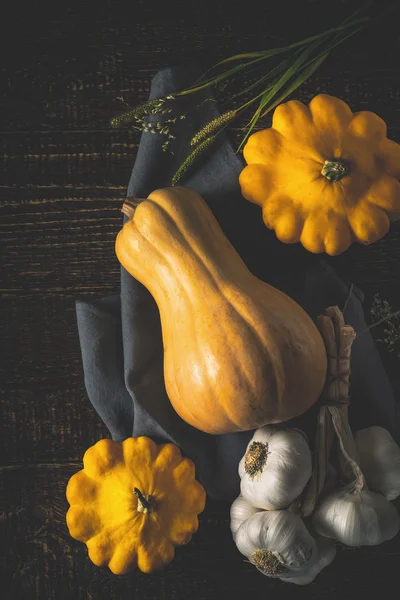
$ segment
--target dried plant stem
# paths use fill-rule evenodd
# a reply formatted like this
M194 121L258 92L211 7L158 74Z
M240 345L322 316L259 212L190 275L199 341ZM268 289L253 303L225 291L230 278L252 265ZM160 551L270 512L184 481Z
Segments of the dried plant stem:
M318 325L326 347L328 363L326 384L321 398L323 402L319 411L317 429L315 440L313 473L308 485L301 509L302 517L311 515L320 496L325 493L329 484L328 476L330 466L329 462L334 440L337 437L340 451L339 466L340 477L355 490L361 491L366 488L365 478L358 464L357 453L353 435L348 422L348 413L351 347L356 335L353 327L345 325L343 314L337 306L327 308L326 314L318 317Z
M344 304L342 311L343 315L344 315L349 301L352 295L354 287L354 285L351 281L349 290L348 295Z
M336 307L331 307L326 310L328 316L323 319L330 319L333 326L335 336L334 341L337 347L337 351L336 372L334 372L336 386L336 391L339 402L336 406L328 403L328 407L339 444L341 452L340 461L341 473L342 477L358 491L362 491L366 486L365 478L358 464L357 452L353 435L350 428L348 420L348 412L351 348L356 335L353 328L344 324L343 313Z
M392 311L389 306L389 309L383 317L374 322L356 335L354 339L355 340L359 339L361 336L370 330L383 323L391 320L400 317L400 310ZM349 291L342 310L343 315L344 315L354 289L354 283L350 283ZM374 300L375 301L377 295L375 295ZM382 341L381 339L377 341ZM371 311L372 314L372 308Z
M394 318L396 318L400 316L400 310L399 310L389 314L383 318L375 322L371 325L359 333L357 334L355 339L357 339L362 335L371 329L379 325L384 322Z

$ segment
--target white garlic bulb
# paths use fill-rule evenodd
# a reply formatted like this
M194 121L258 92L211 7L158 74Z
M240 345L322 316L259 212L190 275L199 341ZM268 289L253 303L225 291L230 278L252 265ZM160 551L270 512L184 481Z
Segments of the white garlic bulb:
M358 431L355 435L355 439L359 460L360 467L366 479L368 486L373 490L382 494L388 500L393 500L400 496L400 448L393 439L389 431L379 426L374 426Z
M319 573L333 561L336 555L336 545L334 541L327 538L319 537L316 539L317 549L317 555L315 560L309 565L308 564L295 574L283 575L280 579L285 582L292 583L299 585L306 585L314 581L314 580Z
M235 540L235 536L238 529L243 522L261 510L252 506L242 495L239 495L234 501L231 506L230 511L230 526L233 537Z
M356 492L350 491L347 487L330 493L315 510L313 517L313 525L318 533L326 537L333 538L349 546L377 545L394 537L399 530L400 524L399 515L395 507L380 494L366 490Z
M312 474L312 458L305 434L292 429L279 430L271 426L266 426L256 430L247 447L246 452L239 464L239 474L241 478L241 495L256 507L270 510L285 509L300 495Z
M272 577L279 577L300 574L307 564L314 562L317 552L316 542L307 529L300 517L288 511L261 511L244 521L237 530L235 541L240 552L244 555L265 575Z

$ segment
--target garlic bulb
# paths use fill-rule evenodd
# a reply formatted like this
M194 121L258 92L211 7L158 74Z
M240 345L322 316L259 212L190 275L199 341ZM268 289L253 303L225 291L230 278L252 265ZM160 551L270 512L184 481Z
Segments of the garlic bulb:
M236 532L242 523L253 515L260 511L260 509L254 507L240 494L234 501L231 506L230 513L230 526L233 537L235 539Z
M395 507L380 494L365 489L358 492L350 491L348 487L330 493L317 508L313 516L313 525L318 533L326 537L333 538L349 546L377 545L394 537L399 530L400 524L399 515Z
M307 565L294 575L283 575L280 579L285 582L293 583L299 585L306 585L314 581L314 580L319 573L332 562L336 555L336 545L334 541L330 539L320 537L316 539L317 549L317 554L316 559L312 561L311 565Z
M272 577L279 577L300 574L306 565L313 562L317 554L317 548L315 540L310 534L300 517L288 511L261 511L244 521L237 530L235 541L239 551L243 554L265 575Z
M373 490L381 493L388 500L393 500L400 496L400 449L387 430L378 426L374 426L358 431L355 435L355 439L359 460L360 467L363 472L369 487Z
M247 447L246 452L239 464L239 474L241 478L241 495L256 507L270 510L285 509L300 495L311 476L312 470L312 460L310 450L305 435L293 429L279 430L271 426L266 426L256 430Z

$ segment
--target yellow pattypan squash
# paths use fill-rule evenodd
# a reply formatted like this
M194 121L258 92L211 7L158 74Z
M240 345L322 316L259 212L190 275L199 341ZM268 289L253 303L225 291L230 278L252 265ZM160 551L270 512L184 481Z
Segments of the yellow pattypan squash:
M70 507L67 513L67 526L72 537L86 543L90 559L96 566L108 566L114 574L124 574L137 567L146 574L160 568L173 560L174 546L188 543L192 535L198 528L198 515L204 508L206 495L202 486L195 479L194 463L189 458L183 458L178 447L171 442L158 446L149 438L143 437L129 438L120 443L107 439L102 439L86 451L83 460L83 469L72 476L68 483L66 494Z
M239 180L243 196L262 207L264 221L267 227L274 230L280 240L287 243L301 242L309 252L336 255L344 252L354 241L369 245L387 234L391 222L400 219L400 145L388 139L385 122L377 115L368 111L353 113L347 104L340 99L321 93L313 98L308 106L294 100L279 105L274 111L271 128L260 131L250 136L244 148L244 155L247 165L240 174Z

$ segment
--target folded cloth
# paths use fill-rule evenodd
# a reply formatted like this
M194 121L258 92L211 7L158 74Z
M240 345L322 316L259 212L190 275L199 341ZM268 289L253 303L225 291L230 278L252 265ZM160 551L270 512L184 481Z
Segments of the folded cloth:
M121 295L93 301L78 301L76 305L78 327L87 393L94 407L116 441L121 441L130 436L148 435L158 443L172 441L195 463L197 476L211 499L231 502L239 493L238 464L253 433L245 432L214 436L197 430L183 421L174 410L166 394L163 375L163 348L159 312L155 302L147 289L121 268ZM350 283L341 279L326 261L308 252L299 244L290 245L282 243L263 225L260 208L242 199L237 177L244 166L243 160L233 149L227 137L219 136L212 153L185 179L185 186L195 189L205 200L217 219L226 235L254 275L285 292L301 305L314 320L330 305L344 306L350 290ZM173 112L168 114L168 119L186 113L186 119L177 119L173 133L176 137L171 144L172 153L163 151L164 135L143 133L128 189L128 196L145 197L154 190L171 185L172 176L188 152L190 139L199 128L219 114L210 90L172 100ZM351 401L349 415L352 428L358 429L375 424L387 428L395 435L396 400L370 333L366 332L354 342L351 361ZM199 71L186 67L175 67L158 72L152 81L150 99L171 94L193 83ZM359 333L367 327L362 307L363 293L355 285L345 310L345 320ZM290 423L303 428L310 434L315 423L315 406L305 416Z

